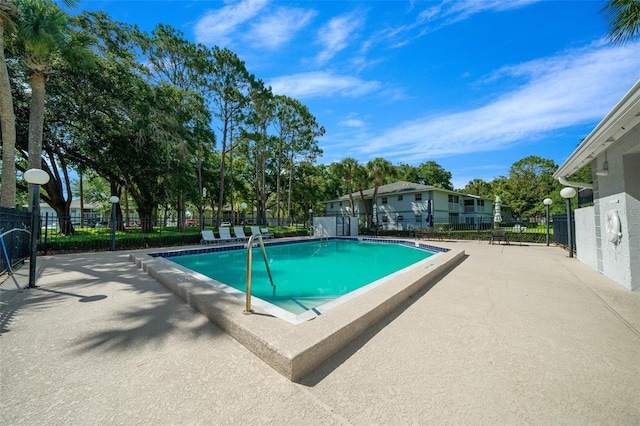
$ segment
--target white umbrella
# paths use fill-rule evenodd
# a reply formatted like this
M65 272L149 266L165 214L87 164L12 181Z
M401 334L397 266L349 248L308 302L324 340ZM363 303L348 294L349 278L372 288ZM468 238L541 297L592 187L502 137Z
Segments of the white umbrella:
M497 226L496 224L502 222L501 209L501 201L499 196L496 196L496 198L494 204L494 217L493 219L494 223L494 227L498 227Z

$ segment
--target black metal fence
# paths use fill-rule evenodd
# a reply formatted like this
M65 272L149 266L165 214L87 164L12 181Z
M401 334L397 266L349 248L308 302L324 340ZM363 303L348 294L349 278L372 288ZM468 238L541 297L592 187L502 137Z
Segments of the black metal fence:
M0 235L2 235L0 243L0 270L4 273L23 261L29 256L30 238L30 231L31 217L30 213L14 209L0 208Z
M567 214L557 214L553 216L553 228L554 242L567 248L569 247L569 234L567 218ZM573 212L571 214L572 227L571 225L572 234L571 236L572 242L571 246L573 247L574 252L576 251L575 236L575 216Z
M45 214L41 219L41 232L38 242L38 252L42 254L51 254L110 250L113 244L116 250L135 249L153 247L166 247L198 244L201 239L199 221L198 216L188 218L179 226L171 216L145 217L141 218L133 215L120 218L114 223L116 231L112 241L112 229L110 217L104 215L82 220L79 216L65 217L60 220L56 217ZM276 236L308 235L308 227L305 231L277 232ZM216 229L212 217L203 217L205 229ZM229 217L223 217L223 224L227 226L241 224L242 218L238 217L236 222L231 222ZM245 217L246 223L245 230L249 232L249 225L253 223L253 218Z
M445 238L469 240L489 239L494 224L491 216L433 217L432 227L427 225L427 217L408 211L378 217L378 222L374 223L364 215L359 216L359 233L365 235L414 236L422 230L438 230ZM112 243L111 224L108 215L83 221L78 217L70 217L60 221L55 217L45 214L41 219L41 225L38 237L38 252L45 254L110 250ZM153 247L179 246L200 243L199 217L185 219L184 226L179 227L171 217L140 218L136 215L118 219L115 225L116 231L114 241L117 250ZM5 234L2 239L3 249L0 264L4 272L8 265L15 265L28 257L30 240L30 213L9 209L1 209L0 214L0 227ZM502 222L497 225L509 231L521 242L532 242L543 243L546 239L546 225L543 218L536 220L516 222ZM568 247L566 215L553 215L552 242ZM234 225L244 222L246 227L255 223L255 217L246 216L224 217L225 224ZM300 219L295 231L277 236L307 235L309 217ZM213 217L203 217L205 227L215 229ZM62 232L61 223L72 223L74 232ZM268 223L273 226L272 219Z

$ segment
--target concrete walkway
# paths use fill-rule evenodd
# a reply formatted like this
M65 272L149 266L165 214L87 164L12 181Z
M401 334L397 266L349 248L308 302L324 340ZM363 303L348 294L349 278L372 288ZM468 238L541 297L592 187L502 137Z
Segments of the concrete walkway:
M18 292L11 277L0 286L0 425L190 424L383 424L640 424L640 293L631 293L557 248L540 245L491 245L475 242L440 242L441 246L464 249L468 257L430 290L419 293L382 322L374 326L299 383L291 383L131 263L126 252L64 255L38 258L39 288ZM24 285L29 268L23 267L14 277Z

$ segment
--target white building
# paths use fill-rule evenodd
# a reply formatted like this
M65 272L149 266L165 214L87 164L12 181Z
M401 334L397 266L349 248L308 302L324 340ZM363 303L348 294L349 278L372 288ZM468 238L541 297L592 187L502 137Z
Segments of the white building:
M102 218L104 212L99 204L84 202L84 220L94 223ZM57 215L54 209L46 203L40 203L40 213L43 221L47 212L49 223L53 223L57 222ZM80 199L75 199L71 201L69 212L72 222L80 223L81 216L80 209Z
M593 188L594 205L576 210L575 214L576 230L576 249L578 259L630 290L640 291L640 80L633 87L595 128L570 156L554 175L562 184L579 188ZM592 167L592 183L569 182L567 178L588 163Z
M352 194L354 201L354 212L350 211L349 194L333 199L325 201L325 216L355 216L364 217L365 213L377 213L378 220L384 229L421 229L427 227L428 204L430 200L434 224L467 224L473 226L484 224L490 226L493 222L493 199L485 198L410 182L401 181L390 184L379 186L377 196L377 204L373 207L373 188L363 191L364 200L359 191ZM503 206L502 215L505 222L511 221L511 212L509 206Z

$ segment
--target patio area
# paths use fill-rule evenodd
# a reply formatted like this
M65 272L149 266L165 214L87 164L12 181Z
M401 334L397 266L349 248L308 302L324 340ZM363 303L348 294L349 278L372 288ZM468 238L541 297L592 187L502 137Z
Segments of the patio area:
M466 252L464 260L448 274L407 301L297 383L288 380L131 262L127 251L48 256L38 258L39 287L18 292L12 277L0 285L0 424L248 424L442 424L639 424L640 416L640 293L631 293L558 248L537 244L488 245L486 241L437 241L437 245ZM14 276L18 283L26 286L27 265Z

